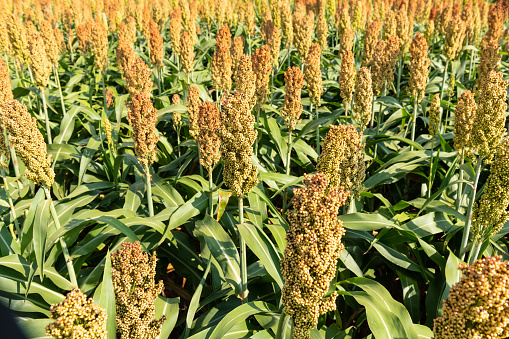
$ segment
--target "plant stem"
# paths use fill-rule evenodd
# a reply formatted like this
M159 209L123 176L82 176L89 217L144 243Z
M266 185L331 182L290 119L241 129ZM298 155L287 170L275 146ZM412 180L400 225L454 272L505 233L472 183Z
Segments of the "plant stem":
M440 94L440 100L442 100L444 92L444 88L447 76L447 69L449 64L449 60L447 60L444 71L442 83Z
M372 112L371 119L370 128L373 128L374 122L375 113L374 108L374 103L376 99L375 95L373 95L372 100Z
M414 104L413 117L411 134L411 138L412 142L415 141L415 137L416 121L418 113L418 107L417 94L416 97L414 99ZM414 149L414 147L412 145L410 149L412 152Z
M55 65L53 68L54 72L54 76L58 87L61 101L62 111L63 115L67 114L66 113L66 110L64 101L63 94L61 87L61 83L60 83L58 71Z
M6 175L4 169L0 166L2 178L3 178L4 188L6 194L8 199L8 202L10 209L12 219L19 237L21 237L21 232L19 224L17 218L16 213L11 196L10 195L9 184L8 184ZM9 230L13 238L19 243L19 240L15 233L11 223L9 225Z
M239 236L240 242L240 255L241 255L240 259L241 269L241 298L243 302L247 302L247 274L246 251L246 244L242 236ZM243 197L238 197L239 222L239 224L244 224L243 205Z
M402 73L403 65L403 59L402 56L399 60L398 76L397 81L397 97L399 100L400 92L400 86Z
M158 95L161 96L161 76L160 67L156 67L158 88ZM188 82L189 84L189 81Z
M107 107L106 92L106 88L105 81L104 72L101 72L102 82L103 100L104 110L106 114L107 111Z
M50 128L49 121L49 117L46 104L45 94L43 89L41 87L40 92L42 99L42 104L44 112L45 118L45 122L46 130L47 134L48 144L52 144L51 130Z
M291 323L291 317L283 312L282 312L279 319L277 328L276 337L277 338L284 338L288 337L287 333L287 329L288 327Z
M464 178L464 173L460 168L459 173L459 180L457 193L457 197L455 207L458 212L461 205L462 195L463 183L461 182ZM462 165L464 164L464 160L462 157L461 164Z
M154 213L152 196L151 179L149 165L146 165L145 168L146 179L147 189L147 199L149 212L149 216L152 217L154 216Z
M473 72L474 74L473 69L474 52L475 51L471 50L470 60L469 67L469 76L468 80L471 80L472 78Z
M288 134L288 143L287 141L288 148L287 157L286 170L286 174L289 175L290 173L291 152L292 148L292 130L290 130Z
M317 154L320 155L320 128L319 124L316 128L316 146ZM317 120L318 118L318 105L315 105L315 114Z
M472 249L470 252L468 260L468 264L471 265L472 265L474 261L475 261L479 258L480 252L482 246L482 242L477 241L479 240L474 240L472 247Z
M76 286L78 286L77 280L72 261L70 257L67 245L63 237L60 237L59 239L62 250L68 271L71 283ZM50 201L50 211L57 230L61 228L57 213L54 206L49 189L45 186L43 186L44 191L46 196L46 199Z
M430 150L430 170L429 174L428 183L427 198L429 198L431 194L432 184L431 178L432 178L433 157L433 149L434 135L432 135L431 138L430 143L431 141Z
M212 168L210 168L209 175L209 188L210 192L209 203L209 212L211 217L214 217L213 208L213 181L212 172Z
M482 169L482 157L477 157L477 166L475 170L475 175L474 182L471 194L469 203L466 214L466 220L461 243L460 250L461 260L464 260L466 250L470 232L471 226L471 216L474 200L475 202L475 197L478 183L480 174Z

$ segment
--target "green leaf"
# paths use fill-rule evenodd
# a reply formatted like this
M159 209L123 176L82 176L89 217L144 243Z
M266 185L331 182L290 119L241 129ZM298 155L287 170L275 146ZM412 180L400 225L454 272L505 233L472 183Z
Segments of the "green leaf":
M205 192L199 192L194 196L183 204L178 207L171 215L168 224L167 228L165 230L164 235L158 243L156 247L163 243L167 237L169 231L183 224L193 217L200 214L207 207L208 203L208 198Z
M253 315L262 313L271 314L275 312L276 310L274 306L270 304L264 302L258 301L253 302L249 302L237 307L225 316L214 329L214 330L208 339L220 339L224 337L235 324L242 322L250 316Z
M103 280L102 280L100 297L97 301L98 305L106 310L107 316L106 328L107 330L107 339L116 339L116 313L115 294L112 280L111 259L109 249L106 255L106 260L104 268Z
M166 298L160 295L159 295L157 300L155 302L155 318L160 319L163 315L167 317L162 326L160 334L156 339L165 339L169 337L177 321L179 313L179 306L180 298Z
M240 276L240 261L236 246L235 245L229 236L218 222L208 215L205 215L204 219L196 222L195 229L197 236L202 236L204 239L211 253L219 264L223 272L226 281L231 284L235 289L236 293L240 292L241 277Z
M79 112L82 106L77 105L73 105L71 109L66 112L60 123L60 131L53 141L53 143L60 144L68 142L71 137L74 130L75 120L76 120L76 116Z
M280 264L280 257L273 244L264 232L254 224L250 222L246 222L243 224L238 224L239 233L243 238L250 249L251 249L264 265L269 275L273 278L281 290L283 286L283 281Z
M345 228L357 230L362 231L371 231L379 229L388 227L390 228L395 227L399 227L391 221L387 219L380 214L376 213L371 214L363 213L353 213L337 216L342 221Z
M191 330L194 317L199 306L202 290L209 272L211 267L212 259L208 258L208 263L202 278L192 297L186 317L186 327L182 338L188 338L190 330Z
M365 278L358 277L346 280L340 283L351 283L363 289L366 293L374 298L381 305L398 317L403 327L402 329L405 334L402 338L415 339L419 339L413 325L412 320L407 310L401 303L397 302L385 288L377 282L373 280Z
M42 281L44 275L44 266L46 249L47 231L49 222L50 214L50 206L48 205L53 202L50 200L45 200L40 201L37 207L34 223L34 232L33 243L35 254L39 275Z
M101 141L98 135L95 135L90 138L86 147L83 151L81 156L79 173L78 180L78 185L80 185L83 181L84 176L88 167L94 156L97 151Z

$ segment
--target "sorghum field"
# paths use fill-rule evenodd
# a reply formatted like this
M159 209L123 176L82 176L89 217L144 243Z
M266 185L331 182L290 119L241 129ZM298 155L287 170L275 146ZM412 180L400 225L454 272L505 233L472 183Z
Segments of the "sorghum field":
M191 338L454 339L509 338L509 139L506 135L509 33L509 1L469 0L41 0L2 0L0 8L0 189L0 302L8 307L27 338L120 339Z

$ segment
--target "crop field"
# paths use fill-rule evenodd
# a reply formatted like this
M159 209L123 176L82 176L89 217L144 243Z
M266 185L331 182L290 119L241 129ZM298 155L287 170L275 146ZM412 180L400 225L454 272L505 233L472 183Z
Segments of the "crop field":
M0 9L0 306L13 316L8 322L28 339L179 339L264 338L291 339L509 339L509 151L507 93L509 82L509 1L447 0L1 0Z

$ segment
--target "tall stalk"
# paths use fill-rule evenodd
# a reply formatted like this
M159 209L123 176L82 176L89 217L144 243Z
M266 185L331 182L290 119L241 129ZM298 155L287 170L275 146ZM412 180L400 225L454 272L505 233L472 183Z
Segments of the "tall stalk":
M321 126L317 125L316 130L316 146L317 154L320 155L320 127ZM318 121L319 116L318 115L318 105L315 105L315 116Z
M447 72L448 66L450 61L448 60L447 60L444 71L442 83L441 87L440 96L440 100L442 100L444 91L444 88L447 76Z
M286 174L289 175L290 173L291 152L292 148L292 130L290 130L288 134L288 143L287 141L288 146L287 157L286 170Z
M40 92L42 99L42 104L44 112L45 119L45 123L47 136L48 141L47 142L48 144L52 144L51 130L50 128L49 121L49 117L46 102L44 90L41 87Z
M149 165L146 165L145 168L146 181L147 189L146 187L147 195L147 200L149 212L149 216L152 217L154 216L153 201L152 197L151 178Z
M209 211L210 215L213 219L214 215L213 210L213 182L212 171L212 167L209 172L209 189L210 193L209 202Z
M464 173L460 168L459 175L459 179L457 193L457 198L455 204L455 209L459 211L460 205L461 207L462 193L463 185L462 181L464 178ZM464 159L462 157L461 163L460 167L461 167L464 163Z
M415 137L416 123L418 112L418 103L417 96L418 98L417 94L414 100L413 119L412 124L411 135L411 139L413 143L415 141ZM413 144L410 149L412 152L414 149Z
M399 100L400 94L400 86L402 73L403 65L403 57L400 57L399 62L398 74L397 81L397 97Z
M78 286L76 275L73 264L72 260L70 257L67 245L63 237L60 237L59 240L62 250L68 271L71 283L76 286ZM61 228L57 213L54 206L49 189L45 186L43 186L44 191L46 196L46 199L50 201L50 211L57 230Z
M106 92L106 88L105 81L104 72L101 72L102 82L103 100L104 110L106 114L107 111L107 107Z
M475 200L476 192L480 174L482 170L482 161L483 161L482 157L477 157L477 165L475 171L475 175L474 182L470 198L469 203L466 214L466 219L460 249L461 260L464 260L471 227L471 216L472 212L473 204Z
M469 254L468 260L468 264L471 265L472 265L474 261L475 261L479 258L480 252L482 246L482 242L478 241L479 240L474 240L473 245L472 243L472 248Z
M63 94L61 87L61 83L60 83L58 71L55 65L53 67L54 75L59 91L60 98L61 102L63 116L64 115L66 114L66 110L64 101Z
M239 236L240 244L240 250L241 278L241 297L244 303L247 301L247 274L246 251L246 245L245 241L242 236ZM244 224L243 205L243 197L239 197L238 200L239 220L239 224Z

